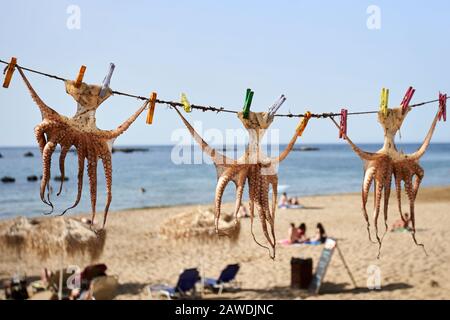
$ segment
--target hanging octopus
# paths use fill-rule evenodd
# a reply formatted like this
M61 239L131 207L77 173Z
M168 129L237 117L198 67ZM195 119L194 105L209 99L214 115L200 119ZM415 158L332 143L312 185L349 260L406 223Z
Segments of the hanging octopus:
M57 196L61 194L65 175L65 159L71 146L76 147L78 158L78 188L76 200L72 206L65 210L62 214L77 206L81 198L83 182L85 160L87 160L87 170L89 179L92 213L92 224L94 224L96 210L97 190L97 167L98 159L102 160L106 182L106 203L104 211L103 226L104 228L112 197L112 144L117 137L126 131L147 106L147 102L119 127L113 130L101 130L96 127L95 113L100 104L113 94L109 87L104 96L99 97L101 86L89 85L82 83L80 87L76 89L74 81L65 81L66 92L72 96L77 102L77 113L71 118L60 114L45 104L37 94L21 69L17 67L30 93L32 98L39 108L42 116L42 122L35 127L35 134L43 158L43 173L40 188L40 196L42 201L53 209L53 205L50 199L49 183L50 181L51 157L58 143L61 147L59 165L62 179ZM47 197L44 196L47 187Z
M362 208L364 217L366 221L370 241L370 224L367 212L366 206L371 185L374 181L375 196L374 197L374 210L373 219L376 237L380 251L382 240L378 234L378 220L380 212L382 195L384 199L383 212L385 228L385 235L388 227L387 223L389 202L392 179L394 175L398 206L401 218L405 221L402 211L401 204L401 182L404 182L406 195L408 196L410 207L410 214L412 226L412 237L416 245L423 246L417 242L415 235L415 214L414 210L417 193L424 175L424 171L419 162L429 145L438 120L438 112L421 147L414 154L405 154L397 149L394 140L407 114L411 109L409 108L403 111L402 108L389 109L386 116L380 111L378 115L378 120L384 130L384 144L382 148L375 153L366 152L357 147L345 133L344 137L354 151L364 162L364 176L362 190ZM339 128L339 126L334 119L332 119L335 125Z
M275 230L275 214L277 203L277 192L278 182L277 167L280 162L284 160L291 151L298 137L297 131L284 151L277 158L270 158L263 154L260 147L261 140L273 120L273 116L266 113L256 113L250 112L248 119L244 118L242 112L237 115L249 133L249 143L243 156L236 160L228 158L209 146L200 136L178 110L174 105L174 108L191 134L202 150L212 158L217 172L217 184L215 194L215 224L216 232L220 235L227 235L219 229L218 224L220 218L223 194L229 182L234 182L236 189L234 216L237 223L239 209L240 209L246 180L249 186L249 207L251 223L251 231L254 241L260 246L269 250L271 258L275 259L275 247L276 243ZM263 233L270 247L262 245L256 238L253 232L253 223L255 206L258 213ZM270 205L269 196L269 191L272 187L272 200Z

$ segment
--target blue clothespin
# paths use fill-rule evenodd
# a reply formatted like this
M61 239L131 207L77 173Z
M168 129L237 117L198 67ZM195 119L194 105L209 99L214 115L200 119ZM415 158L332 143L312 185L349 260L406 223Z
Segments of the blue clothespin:
M101 90L99 95L102 99L106 93L106 90L109 88L112 75L114 71L115 67L114 63L110 63L110 67L108 73L104 79L103 82Z

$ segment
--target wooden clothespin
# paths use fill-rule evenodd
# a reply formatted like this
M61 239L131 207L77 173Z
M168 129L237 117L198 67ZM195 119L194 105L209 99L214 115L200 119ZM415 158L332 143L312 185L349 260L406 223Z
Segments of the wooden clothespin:
M251 89L247 89L246 94L244 106L243 111L243 117L244 119L248 119L250 111L250 109L254 93Z
M269 116L274 116L279 109L286 100L286 97L283 95L281 95L279 99L269 108L268 112Z
M444 120L442 121L446 122L446 110L447 94L443 94L439 93L439 121Z
M152 92L150 100L150 106L147 114L146 123L150 125L151 125L153 121L153 117L156 103L157 95L157 93L156 92Z
M192 110L191 105L188 100L185 94L183 92L181 95L181 102L183 105L185 112L190 113Z
M347 122L348 110L346 109L341 109L340 122L339 139L345 138L347 135Z
M75 81L74 87L75 86L76 88L80 88L81 84L83 80L86 68L86 66L82 65L80 68L79 72Z
M8 88L10 83L17 63L17 59L14 57L12 57L10 62L5 70L6 72L5 78L4 79L3 86L4 88Z
M409 107L410 102L415 92L415 90L413 87L409 87L402 101L401 105L403 114L404 114Z
M387 116L388 112L388 107L389 93L389 89L383 88L381 94L381 98L380 109L385 117Z
M299 124L296 129L297 135L298 136L302 136L303 133L312 115L311 112L307 111L304 116L302 121Z
M103 98L106 93L107 89L110 87L110 83L112 75L114 71L115 67L114 63L110 63L110 67L108 73L105 77L103 81L102 87L99 96L101 98Z

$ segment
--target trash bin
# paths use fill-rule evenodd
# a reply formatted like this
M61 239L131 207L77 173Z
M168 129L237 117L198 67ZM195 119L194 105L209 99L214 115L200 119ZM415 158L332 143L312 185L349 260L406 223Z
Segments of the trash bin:
M304 259L292 257L291 260L291 288L300 289L308 289L309 285L312 280L313 276L313 262L312 258Z

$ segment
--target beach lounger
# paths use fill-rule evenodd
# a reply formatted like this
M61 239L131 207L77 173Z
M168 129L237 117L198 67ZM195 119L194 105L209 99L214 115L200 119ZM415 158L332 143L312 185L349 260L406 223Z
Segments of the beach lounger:
M203 281L205 288L208 288L212 290L217 290L220 296L222 293L226 286L228 286L234 282L237 274L240 268L239 264L230 264L225 267L222 271L218 279L209 278L205 278Z
M147 288L149 293L152 299L155 293L161 298L172 299L193 297L195 294L195 285L200 279L199 271L196 267L191 269L185 269L179 276L176 286L172 287L167 285L162 285L148 286Z

